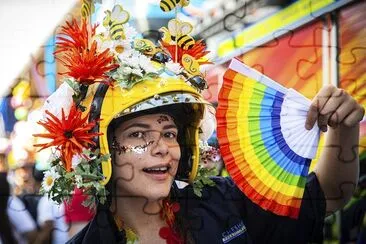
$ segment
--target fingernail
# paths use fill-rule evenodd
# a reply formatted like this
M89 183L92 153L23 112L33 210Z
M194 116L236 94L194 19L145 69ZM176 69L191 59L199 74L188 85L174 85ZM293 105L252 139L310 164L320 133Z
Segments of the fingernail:
M328 130L327 126L321 126L321 128L320 128L323 132L327 132L327 128Z
M307 124L306 122L305 127L307 130L311 130L311 126L308 122Z

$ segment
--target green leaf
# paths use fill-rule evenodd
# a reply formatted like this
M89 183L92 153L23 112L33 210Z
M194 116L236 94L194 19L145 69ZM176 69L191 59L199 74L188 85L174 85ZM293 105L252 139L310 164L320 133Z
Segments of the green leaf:
M198 197L202 197L202 189L200 188L195 188L194 186L193 191L194 189L194 194L198 196Z
M202 180L197 180L199 181L194 182L194 185L200 188L204 187L204 186L201 181Z

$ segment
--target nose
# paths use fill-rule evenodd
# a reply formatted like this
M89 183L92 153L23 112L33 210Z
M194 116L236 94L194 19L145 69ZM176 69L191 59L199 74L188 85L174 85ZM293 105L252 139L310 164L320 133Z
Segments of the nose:
M154 143L152 145L151 154L154 156L164 156L168 154L169 150L169 146L167 142L163 139L161 138L163 137L160 137L156 138Z

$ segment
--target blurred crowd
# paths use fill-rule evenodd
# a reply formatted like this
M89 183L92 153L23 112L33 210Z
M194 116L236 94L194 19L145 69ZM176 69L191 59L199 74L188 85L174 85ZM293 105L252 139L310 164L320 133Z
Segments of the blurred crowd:
M49 200L47 196L40 194L40 189L43 177L43 170L38 170L35 163L25 163L19 167L6 171L4 165L5 159L4 155L1 155L0 190L0 242L5 244L10 243L64 243L71 237L84 227L94 215L93 211L85 207L80 203L85 199L80 190L76 189L71 202L59 205Z

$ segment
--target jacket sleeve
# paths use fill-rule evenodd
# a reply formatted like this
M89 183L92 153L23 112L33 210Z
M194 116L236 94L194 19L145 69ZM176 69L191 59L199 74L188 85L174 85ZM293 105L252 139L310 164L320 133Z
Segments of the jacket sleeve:
M325 197L315 173L312 173L307 176L307 181L301 205L299 217L298 219L294 219L287 217L276 215L263 209L254 203L248 198L236 187L230 187L231 194L235 199L243 198L237 203L241 205L236 207L241 210L240 211L247 228L249 235L254 243L295 243L322 242L323 236L323 229L326 207ZM228 184L234 184L230 178L228 178Z

